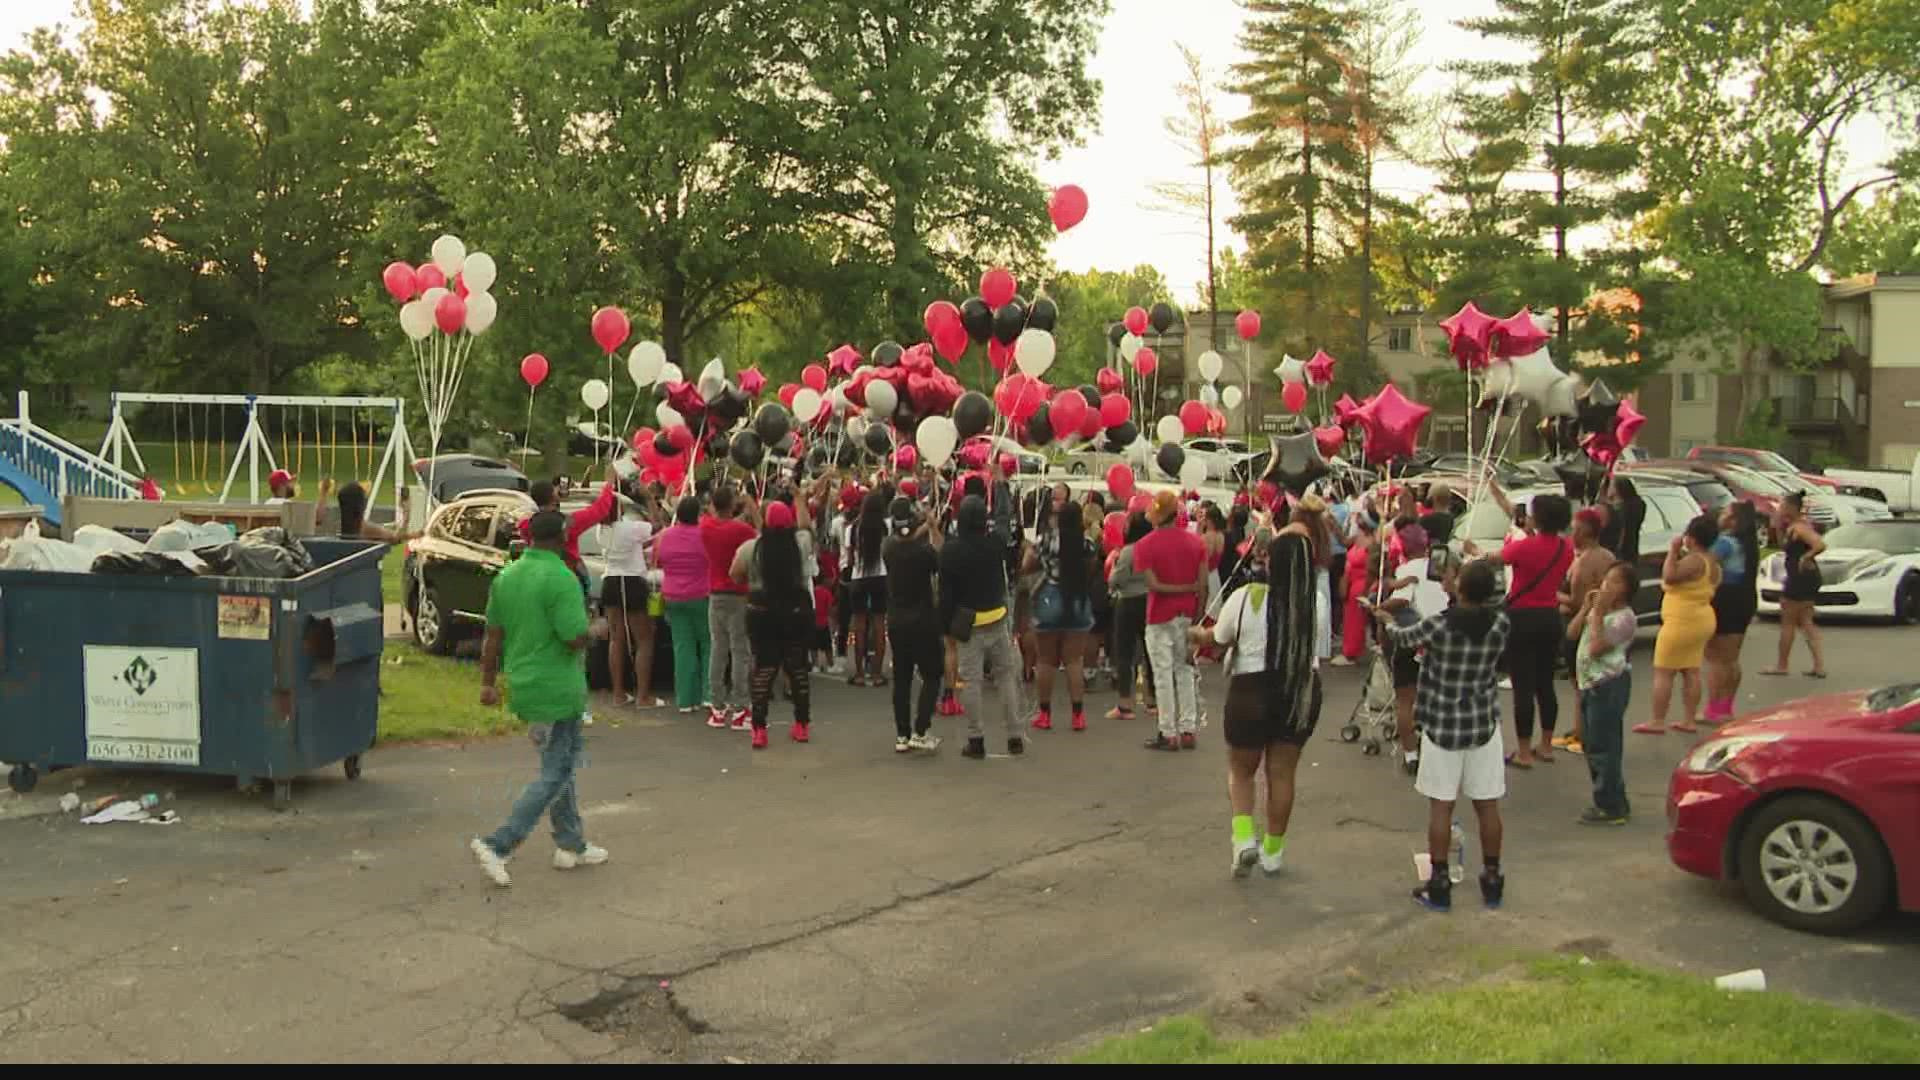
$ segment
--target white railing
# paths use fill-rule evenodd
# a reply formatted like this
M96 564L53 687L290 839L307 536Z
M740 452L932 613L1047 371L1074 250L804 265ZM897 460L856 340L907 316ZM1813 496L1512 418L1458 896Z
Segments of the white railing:
M140 497L141 479L55 434L31 423L27 391L18 393L18 415L12 418L0 418L0 456L51 493L56 502L63 501L68 494L109 498L136 499ZM53 515L58 515L58 505L42 508Z

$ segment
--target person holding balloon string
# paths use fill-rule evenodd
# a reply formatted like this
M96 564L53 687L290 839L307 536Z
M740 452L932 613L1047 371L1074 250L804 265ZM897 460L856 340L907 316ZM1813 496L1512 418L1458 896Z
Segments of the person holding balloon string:
M1552 739L1558 716L1558 701L1554 675L1565 627L1558 594L1577 553L1563 534L1572 523L1572 503L1562 495L1542 494L1531 501L1531 534L1505 543L1494 559L1508 566L1509 592L1506 607L1513 627L1506 658L1513 685L1517 748L1504 760L1514 768L1529 768L1536 762L1553 763ZM1485 489L1505 514L1513 515L1513 505L1497 480L1489 477ZM1537 712L1540 732L1538 746L1531 746ZM1479 555L1478 548L1469 541L1463 547L1468 555Z

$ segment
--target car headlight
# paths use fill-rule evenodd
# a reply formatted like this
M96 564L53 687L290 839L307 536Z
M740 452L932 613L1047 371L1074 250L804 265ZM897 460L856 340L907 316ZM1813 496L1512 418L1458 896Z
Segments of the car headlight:
M1685 766L1691 773L1708 774L1725 771L1739 758L1751 750L1777 741L1785 736L1780 733L1754 733L1711 739L1703 743L1691 752L1685 761Z
M1869 566L1853 575L1853 580L1865 580L1883 577L1891 573L1895 565L1889 561L1883 561Z

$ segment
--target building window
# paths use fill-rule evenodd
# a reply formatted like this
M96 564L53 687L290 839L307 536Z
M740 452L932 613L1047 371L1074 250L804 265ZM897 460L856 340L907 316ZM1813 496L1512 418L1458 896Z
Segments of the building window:
M1388 331L1388 352L1413 352L1413 332L1411 327L1390 327Z
M1698 384L1698 377L1692 373L1682 373L1678 376L1679 382L1679 400L1683 402L1692 402L1701 400L1701 388Z

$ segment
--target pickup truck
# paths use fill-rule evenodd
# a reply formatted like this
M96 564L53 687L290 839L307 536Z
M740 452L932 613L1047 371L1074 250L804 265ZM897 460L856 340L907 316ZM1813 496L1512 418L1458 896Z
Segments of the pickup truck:
M1823 471L1825 476L1852 493L1885 502L1889 510L1896 514L1909 514L1920 510L1920 457L1916 457L1915 466L1909 470L1828 468Z

